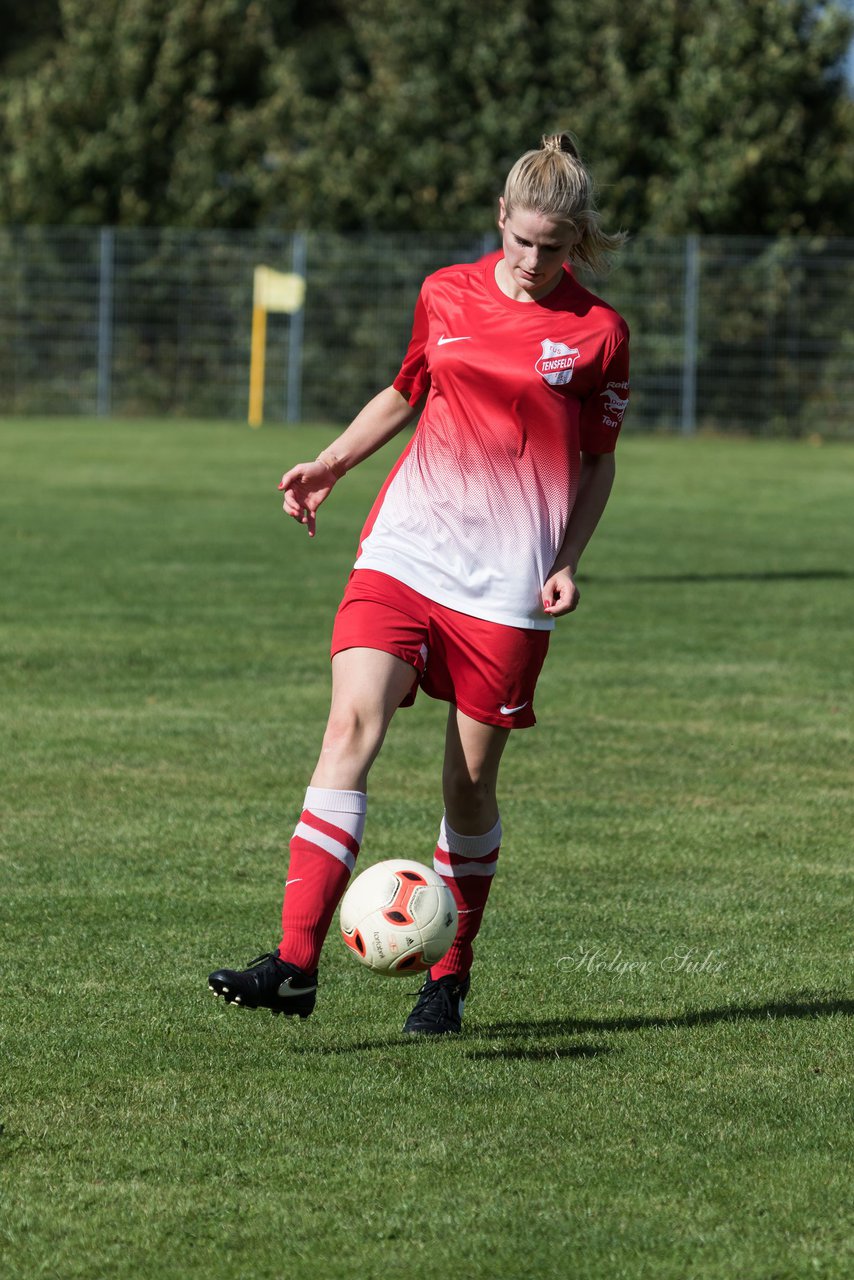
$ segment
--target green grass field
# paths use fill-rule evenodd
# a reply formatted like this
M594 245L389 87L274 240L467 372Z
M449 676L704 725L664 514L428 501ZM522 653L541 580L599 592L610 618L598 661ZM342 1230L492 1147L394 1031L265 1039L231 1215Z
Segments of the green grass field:
M192 422L0 421L2 572L2 1047L0 1271L5 1280L335 1280L339 1277L481 1280L781 1280L854 1275L851 1200L851 681L854 452L844 446L706 439L629 438L620 446L616 494L583 566L581 609L559 626L538 694L539 728L510 742L503 774L504 853L479 947L463 1037L437 1043L406 1042L399 1032L417 982L376 980L355 964L333 932L324 951L318 1012L305 1025L223 1006L205 988L210 968L246 962L275 943L288 840L319 745L328 695L327 640L362 518L392 456L388 451L345 479L322 513L315 543L281 515L276 484L285 465L316 452L332 433ZM362 865L397 854L430 860L441 810L438 774L445 709L425 698L397 718L374 774Z

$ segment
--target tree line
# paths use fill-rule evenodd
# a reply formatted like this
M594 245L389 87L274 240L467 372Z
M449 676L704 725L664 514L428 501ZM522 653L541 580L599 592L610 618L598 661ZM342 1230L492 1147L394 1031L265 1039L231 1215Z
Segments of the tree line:
M854 235L854 106L843 65L854 27L845 0L635 0L629 5L603 0L351 0L0 0L0 220L6 223L403 231L475 231L489 227L503 176L519 152L538 144L541 133L571 129L596 175L605 226L657 233Z

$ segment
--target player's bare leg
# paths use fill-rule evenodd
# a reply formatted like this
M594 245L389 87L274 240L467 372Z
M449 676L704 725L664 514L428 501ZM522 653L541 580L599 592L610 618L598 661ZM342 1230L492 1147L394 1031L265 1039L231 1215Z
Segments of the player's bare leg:
M447 723L443 775L443 792L447 822L458 834L469 836L480 835L498 822L497 781L501 759L511 731L474 720L455 707L450 707Z
M368 648L352 648L336 653L332 660L333 689L331 706L319 759L310 786L365 791L369 771L383 743L391 718L414 682L415 672L409 664L386 652Z
M209 987L229 1002L251 1008L268 1007L275 1013L296 1014L305 1019L312 1012L316 998L318 958L334 912L345 889L358 854L364 828L367 803L366 788L369 770L382 744L392 716L416 678L413 668L394 656L367 647L342 650L332 659L333 681L332 702L320 756L308 790L301 816L290 842L290 856L282 914L282 940L276 950L258 958L245 971L219 970L209 976Z

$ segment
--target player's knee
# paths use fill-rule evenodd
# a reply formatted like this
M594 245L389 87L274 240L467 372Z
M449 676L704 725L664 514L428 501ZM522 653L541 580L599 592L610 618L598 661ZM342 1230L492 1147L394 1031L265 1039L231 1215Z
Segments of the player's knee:
M327 755L347 756L354 755L370 755L382 740L384 729L382 716L375 712L363 710L353 705L334 708L329 717L323 739L322 752Z

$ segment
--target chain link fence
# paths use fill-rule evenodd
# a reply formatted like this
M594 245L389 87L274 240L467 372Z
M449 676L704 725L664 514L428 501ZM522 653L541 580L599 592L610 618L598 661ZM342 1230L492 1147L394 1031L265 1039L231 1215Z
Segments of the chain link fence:
M259 264L306 275L306 307L296 316L270 316L267 347L266 419L343 422L395 374L408 341L412 312L422 277L443 265L477 258L498 245L495 236L386 235L27 227L0 229L0 368L6 413L245 418L247 410L253 270ZM633 399L626 429L692 432L705 428L781 436L809 434L854 438L854 240L708 238L688 237L632 240L607 281L584 280L625 315L633 331Z

